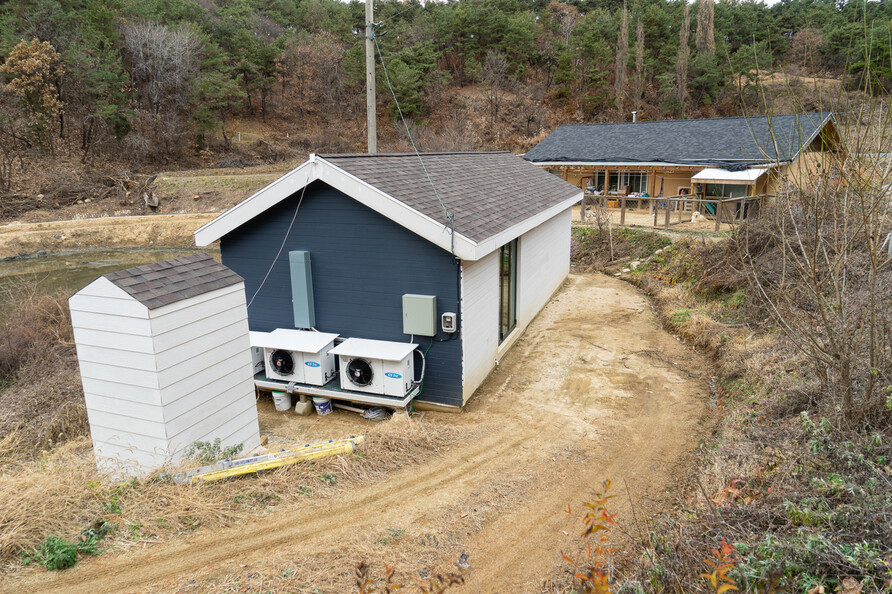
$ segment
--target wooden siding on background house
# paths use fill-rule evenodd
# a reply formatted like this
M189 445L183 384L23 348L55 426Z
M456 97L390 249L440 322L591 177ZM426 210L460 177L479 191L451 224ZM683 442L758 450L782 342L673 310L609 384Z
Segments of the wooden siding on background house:
M468 400L490 373L499 354L499 252L495 251L479 261L463 261L462 289L464 358L464 401ZM521 236L518 242L517 310L517 326L512 336L519 335L547 303L569 273L571 209L568 209Z
M288 252L296 250L308 250L311 256L316 320L316 329L348 337L407 342L411 336L402 333L402 295L407 293L437 296L437 329L443 312L459 312L458 296L459 268L451 254L322 182L315 182L307 186L296 217L300 191L221 238L222 262L244 278L248 300L254 299L248 312L251 331L264 331L294 327ZM423 350L429 348L423 391L418 400L460 406L462 402L461 360L462 339L431 343L431 338L417 336L413 339ZM259 293L254 297L280 248L280 254ZM415 356L416 375L420 373L420 357Z
M241 283L150 310L105 278L99 279L72 297L69 301L91 430L99 466L120 473L141 473L180 458L184 448L196 441L220 437L223 447L241 442L247 450L259 444L259 438L244 291Z

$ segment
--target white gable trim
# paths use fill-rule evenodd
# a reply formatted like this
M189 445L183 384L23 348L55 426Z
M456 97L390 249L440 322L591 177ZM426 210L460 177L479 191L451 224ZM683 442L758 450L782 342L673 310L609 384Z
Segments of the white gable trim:
M447 251L464 260L477 260L508 242L551 218L582 199L582 191L577 195L558 204L478 244L459 233L455 233L454 247L450 229L442 222L437 221L418 211L322 158L312 154L308 161L270 184L200 228L194 232L196 246L206 246L241 226L316 180L322 181L389 219Z

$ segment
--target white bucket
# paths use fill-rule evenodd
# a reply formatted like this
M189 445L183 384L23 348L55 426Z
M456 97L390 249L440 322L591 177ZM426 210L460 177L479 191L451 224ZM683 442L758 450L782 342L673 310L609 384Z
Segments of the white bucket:
M275 407L277 411L284 412L289 411L292 405L291 395L285 392L279 391L272 391L272 395Z
M330 400L326 398L320 397L313 397L313 403L317 413L321 416L329 415L332 411L332 405Z

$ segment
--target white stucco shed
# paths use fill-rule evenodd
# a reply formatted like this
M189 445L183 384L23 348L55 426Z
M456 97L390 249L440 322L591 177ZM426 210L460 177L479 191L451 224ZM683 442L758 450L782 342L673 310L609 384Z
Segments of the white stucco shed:
M222 447L240 444L247 450L260 445L243 278L205 254L197 254L103 275L70 298L69 303L92 439L98 467L117 476L139 476L182 458L183 450L196 441L211 441L220 437Z

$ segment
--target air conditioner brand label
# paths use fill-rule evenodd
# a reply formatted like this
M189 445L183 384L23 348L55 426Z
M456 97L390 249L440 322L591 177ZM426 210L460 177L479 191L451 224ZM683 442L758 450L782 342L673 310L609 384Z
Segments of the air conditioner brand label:
M384 374L389 378L398 379L402 377L400 374L391 372L388 372Z
M320 367L320 365L318 362L308 361L304 363L306 366L313 367L313 368Z

